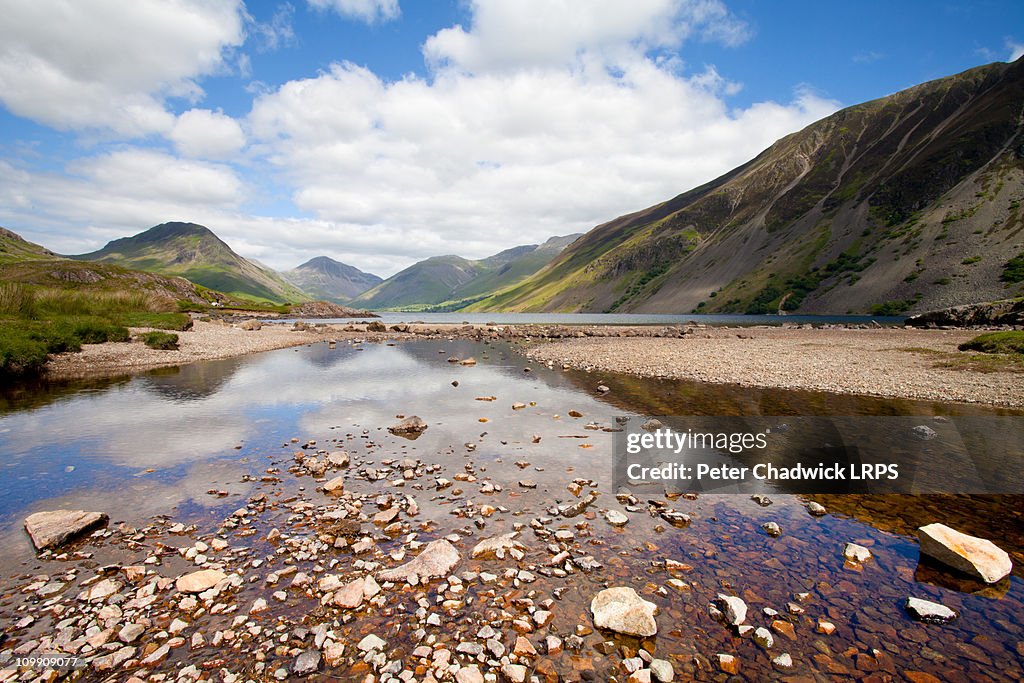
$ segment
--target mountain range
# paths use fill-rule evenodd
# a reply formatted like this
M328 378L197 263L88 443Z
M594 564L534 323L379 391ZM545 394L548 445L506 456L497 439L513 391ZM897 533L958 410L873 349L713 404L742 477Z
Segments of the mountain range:
M1012 63L996 63L919 85L883 98L844 109L776 142L755 158L720 177L659 204L600 224L585 234L551 238L542 244L513 247L478 261L450 255L427 258L384 280L322 255L282 274L238 255L208 228L192 223L166 222L133 236L114 240L98 251L68 258L186 278L200 286L257 302L300 302L315 298L372 309L682 313L689 312L773 313L777 312L898 314L1024 295L1024 107L1024 57ZM0 228L0 264L60 258Z
M782 139L754 159L716 179L662 203L596 226L535 274L512 287L471 304L466 310L625 312L855 312L898 313L1003 298L1024 293L1007 273L1007 263L1024 255L1024 217L1019 206L1024 198L1024 59L980 67L843 110Z
M457 310L494 292L515 285L545 266L581 235L554 237L539 245L526 245L514 247L480 260L470 260L454 255L432 257L414 264L351 300L352 305L374 309L392 308L429 307Z

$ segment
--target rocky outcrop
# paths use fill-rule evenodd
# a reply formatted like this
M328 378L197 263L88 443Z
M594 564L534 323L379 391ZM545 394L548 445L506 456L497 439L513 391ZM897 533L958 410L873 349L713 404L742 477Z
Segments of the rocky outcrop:
M632 587L615 587L600 591L592 600L591 609L596 627L610 630L623 634L644 637L656 635L658 627L654 617L657 608L655 604L642 599Z
M1012 563L1008 554L990 541L962 533L940 523L934 523L918 528L921 555L929 557L942 564L991 584L1000 581L1012 571Z
M376 318L380 316L366 310L352 308L325 301L313 301L290 307L290 314L295 317L314 318Z
M57 547L84 533L106 525L109 519L107 514L99 512L91 512L79 510L55 510L35 513L27 517L24 521L25 528L37 550Z
M1024 297L990 302L963 305L939 310L929 311L908 317L904 324L919 327L942 327L949 326L960 327L1010 325L1024 325Z

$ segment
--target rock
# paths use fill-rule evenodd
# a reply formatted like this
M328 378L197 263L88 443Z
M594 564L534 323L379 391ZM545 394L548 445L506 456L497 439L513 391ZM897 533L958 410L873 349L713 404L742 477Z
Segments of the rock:
M397 568L382 571L377 574L377 580L394 582L406 581L412 585L417 585L421 580L446 576L461 560L458 550L448 541L444 539L439 539L429 543L419 555L411 561Z
M482 557L492 553L499 559L504 559L506 552L518 546L523 547L514 541L519 535L519 531L509 533L485 539L476 544L472 550L471 555L474 558Z
M995 583L1009 575L1012 569L1012 563L1008 554L990 541L959 532L941 523L934 523L918 528L921 554L959 571L982 580L986 583Z
M782 532L780 526L775 522L767 522L761 526L766 533L770 536L774 538L780 536Z
M597 387L597 391L602 394L610 392L610 388L605 385L598 385Z
M104 579L94 584L93 584L79 594L78 599L83 601L92 602L98 602L107 598L120 590L121 584L110 579Z
M820 504L814 501L807 502L807 509L810 514L814 516L821 516L826 514L826 508Z
M769 630L763 627L758 627L754 632L753 639L755 643L766 649L770 649L774 644L774 638Z
M175 583L176 588L179 592L190 593L200 593L214 587L223 580L227 578L226 574L218 570L208 569L194 572L178 577Z
M954 620L958 617L958 613L942 604L912 597L908 597L905 607L909 614L916 619L923 622L937 624L947 623Z
M302 677L315 673L319 669L321 661L321 654L319 650L315 649L311 649L303 652L299 655L293 663L291 668L294 675Z
M863 563L869 561L872 557L871 552L866 548L857 544L851 543L847 543L843 552L844 558L848 561L856 563Z
M477 363L476 359L472 357L459 361L460 365L465 366L475 366Z
M605 514L605 519L611 526L620 527L625 526L629 521L628 516L623 513L616 510L608 510Z
M422 419L415 415L404 419L398 423L389 427L387 430L393 434L404 436L418 435L427 430L428 426Z
M788 653L782 653L772 659L772 665L779 669L786 670L793 668L793 661L791 655Z
M484 678L478 667L474 665L473 666L463 667L456 673L455 678L456 683L484 683Z
M109 519L107 514L99 512L91 512L80 510L54 510L34 513L25 518L24 526L33 543L37 550L57 547L84 533L106 525Z
M936 438L938 432L926 425L919 425L912 428L911 431L915 438L922 441L928 441Z
M657 608L655 604L642 599L632 587L615 587L600 591L593 599L590 607L596 626L624 634L643 637L652 636L657 633L657 624L654 617Z
M323 485L323 490L330 494L340 494L344 492L344 477L340 476L332 479Z
M379 321L372 321L366 325L366 331L371 332L387 332L387 328L386 325Z
M940 310L929 311L908 317L904 322L905 325L921 327L942 326L974 326L1019 325L1024 324L1024 299L1016 298L980 303L962 305Z
M818 620L816 627L816 632L826 635L830 635L835 632L836 626L831 622L822 620Z
M674 670L672 664L666 660L660 659L653 659L650 663L650 670L653 678L660 683L671 683L674 679Z
M724 653L717 653L716 658L720 670L726 673L733 674L737 674L739 669L739 662L734 656Z
M733 626L737 626L741 624L746 620L747 612L747 606L743 600L736 596L731 596L723 594L717 594L716 603L721 610L726 623Z
M501 668L501 672L505 679L511 683L524 683L526 680L528 671L525 666L514 664L504 664Z
M376 650L383 650L386 646L386 642L382 639L374 634L369 634L357 643L357 649L363 652L368 652Z
M239 328L245 331L257 331L262 328L262 324L259 320L253 319L248 319L239 324Z
M337 468L345 468L349 466L350 462L350 455L345 451L336 451L331 453L327 456L327 460L330 465Z
M127 644L131 643L141 636L145 629L145 627L141 624L133 623L125 626L118 632L118 639Z
M751 496L751 500L755 501L759 506L766 507L772 505L772 501L769 496L762 494L755 494Z
M364 597L364 580L360 578L352 581L345 585L334 593L334 604L344 609L353 609L357 608L362 604Z
M335 667L342 664L345 647L343 643L332 642L325 647L323 651L324 662L330 667Z

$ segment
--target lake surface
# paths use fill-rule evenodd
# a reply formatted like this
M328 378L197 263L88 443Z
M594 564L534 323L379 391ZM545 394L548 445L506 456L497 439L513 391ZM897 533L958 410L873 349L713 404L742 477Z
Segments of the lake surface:
M264 540L271 528L294 540L317 535L294 506L330 504L311 477L294 472L293 454L305 444L351 452L355 463L345 489L373 496L413 495L420 509L413 529L425 541L451 534L461 537L462 571L531 570L535 581L525 585L499 578L499 594L541 600L557 593L551 624L531 636L539 650L543 633L569 634L590 625L589 600L605 585L631 585L659 606L661 631L650 645L684 677L714 678L716 652L734 653L750 681L773 675L770 657L789 651L800 675L923 672L966 680L1015 680L1020 672L1024 623L1021 563L1024 559L1024 496L799 496L772 492L773 505L762 507L746 496L722 494L661 501L693 518L686 528L669 527L640 500L624 529L607 525L598 510L622 508L610 494L612 433L607 431L621 415L1014 415L1018 412L976 406L736 387L555 370L526 361L507 344L416 340L391 344L319 344L104 381L5 387L0 408L0 465L3 469L0 533L6 552L0 560L0 617L13 624L20 586L31 576L58 572L73 562L37 559L19 525L29 512L63 507L108 511L112 528L150 528L146 541L101 539L83 544L79 582L107 563L140 563L163 547L174 548L215 534L243 547L240 558L274 557L279 547ZM591 555L604 569L569 576L545 575L551 539L524 532L524 560L469 560L469 548L480 539L550 516L554 505L579 501L566 488L573 480L591 482L602 495L587 515L547 523L575 534L571 552ZM913 529L934 520L992 540L1015 558L1014 575L990 588L919 561ZM370 632L384 635L399 657L410 657L418 624L400 590L385 606L336 622L335 631L353 644ZM706 605L722 590L742 596L751 607L750 624L768 626L762 607L776 609L797 628L794 640L775 633L776 647L768 653L709 617ZM563 674L590 668L600 681L618 670L620 658L600 656L593 650L610 637L623 652L641 645L636 640L597 632L583 635L584 649L548 658ZM466 594L477 601L431 634L452 648L497 615L493 587L473 583ZM437 467L433 475L396 485L393 477L372 482L352 472L407 458ZM960 619L944 627L911 621L901 606L909 595L941 602L959 611ZM307 625L321 612L316 595L293 595L267 612L266 620ZM223 525L235 510L260 494L268 497L267 510L238 528ZM430 427L413 442L390 434L386 426L415 413ZM377 531L378 562L393 567L403 540ZM847 541L870 547L875 559L863 566L849 566L841 556ZM259 639L233 653L220 653L238 670L249 670ZM40 617L37 624L12 634L0 650L53 628L53 620ZM271 591L259 579L239 589L238 604L244 606ZM170 551L157 570L170 578L188 569L185 561ZM206 632L230 627L232 614L209 614L201 623ZM292 563L315 576L323 572L327 558L299 558ZM185 647L172 653L167 665L215 654ZM352 554L338 549L330 559L336 573L352 567ZM810 497L824 504L831 514L813 518L803 506ZM197 525L190 538L167 533L170 522ZM818 619L836 623L836 633L826 637L814 631ZM339 680L362 680L364 669L335 670ZM781 525L783 536L771 539L760 527L770 520ZM293 657L270 653L270 667L286 666ZM434 490L434 476L455 480L455 487ZM684 563L687 569L665 571L665 557ZM482 501L498 508L492 517L477 513ZM499 491L481 494L481 481L499 484ZM262 580L268 569L238 565ZM670 577L682 580L686 588L665 588ZM471 367L447 361L475 357ZM435 600L436 585L422 595Z
M855 315L755 315L723 314L708 315L694 314L632 314L536 313L467 313L461 312L439 313L381 311L376 313L385 324L394 324L418 322L437 324L454 323L482 324L494 323L500 325L525 324L580 325L683 325L691 323L720 326L735 326L801 324L823 325L828 324L869 324L873 321L883 325L899 325L903 323L904 317ZM328 319L321 322L347 324L354 319Z

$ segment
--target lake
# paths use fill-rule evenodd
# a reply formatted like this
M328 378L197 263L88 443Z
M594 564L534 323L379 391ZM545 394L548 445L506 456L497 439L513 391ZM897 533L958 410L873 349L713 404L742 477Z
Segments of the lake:
M82 583L111 566L140 565L169 578L195 568L177 549L218 537L231 545L217 561L245 577L222 611L183 616L192 631L233 633L232 647L220 650L177 645L158 670L220 657L222 667L256 677L287 669L313 639L297 631L326 623L350 651L334 672L338 680L363 680L367 666L351 654L354 644L371 632L387 640L390 658L415 666L414 648L425 641L454 650L490 622L510 649L521 621L544 600L552 621L530 626L529 637L543 656L543 636L578 634L580 648L544 656L562 674L591 670L600 681L620 670L621 658L645 646L672 663L680 677L713 678L716 653L731 653L741 661L741 674L755 681L775 674L770 657L790 652L796 674L865 676L873 672L920 671L967 680L1012 680L1019 671L1024 628L1020 563L1024 554L1023 497L795 495L774 491L766 508L741 495L707 494L658 501L691 517L686 528L674 528L638 500L624 528L608 525L599 511L622 507L611 493L610 453L616 417L648 415L1018 415L1013 411L963 405L737 387L556 370L525 361L509 344L464 341L413 340L393 343L324 343L108 380L4 387L0 412L0 462L4 468L0 531L6 551L0 561L0 616L11 625L23 617L31 599L35 622L9 631L0 658L20 643L51 634L62 616L21 592L33 576L46 575L64 586L46 605L74 604ZM321 606L317 590L288 588L278 599L267 575L291 567L313 576L365 574L367 565L396 566L409 548L410 535L421 542L450 536L460 550L465 583L385 589L382 599L351 613ZM1012 577L986 587L919 561L913 530L934 520L992 540L1016 559ZM335 504L296 462L320 449L351 453L344 489L368 513L360 532L374 543L369 555L321 543L317 520ZM37 558L20 526L26 513L55 508L98 509L111 515L110 535L79 544L62 559ZM605 585L630 585L659 606L659 634L646 641L592 630L588 601ZM723 591L742 596L751 608L748 623L768 627L772 608L796 630L792 639L778 632L770 652L708 616L708 603ZM521 529L522 559L471 559L468 551L480 539ZM940 626L911 621L901 606L909 595L941 602L960 612L956 622ZM145 609L159 629L182 614L171 589ZM554 507L580 501L573 488L600 492L597 504L576 518L560 518ZM430 426L415 441L391 435L386 427L415 414ZM566 574L549 560L563 547L572 557L589 557L599 568ZM873 561L852 567L841 555L847 541L869 547ZM369 519L402 504L395 534ZM258 598L271 604L242 628L232 624ZM830 512L815 518L804 507L813 498ZM779 524L783 535L772 539L761 528L769 520ZM836 624L832 636L816 632L818 620ZM416 613L425 604L441 626ZM615 657L596 654L610 640ZM495 584L480 581L481 571L496 575ZM473 357L477 365L448 362Z
M884 325L901 325L905 319L900 316L837 315L757 315L723 314L708 315L692 314L545 313L478 313L452 312L440 313L380 311L375 312L386 325L419 322L434 324L458 324L465 323L482 325L492 323L500 325L531 324L570 325L682 325L693 323L720 326L735 326L801 324L821 325L834 324L856 325L878 323ZM326 319L317 322L344 324L354 319ZM281 322L293 322L291 318Z

